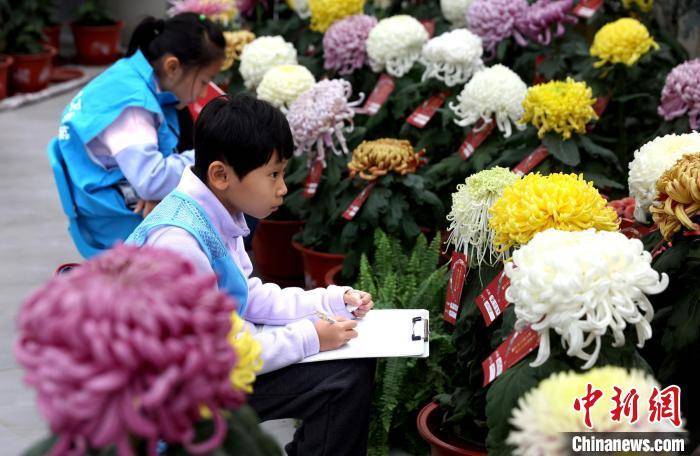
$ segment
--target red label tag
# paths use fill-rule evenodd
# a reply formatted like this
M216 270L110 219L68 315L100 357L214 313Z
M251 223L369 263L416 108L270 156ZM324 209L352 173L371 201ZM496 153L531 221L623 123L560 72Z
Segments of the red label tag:
M371 191L374 187L377 181L373 181L366 186L360 193L352 202L349 207L345 210L342 216L348 221L352 220L359 211L362 206L368 197Z
M595 111L599 118L601 116L607 107L610 100L610 96L605 95L607 96L602 96L597 98L593 106L594 111Z
M437 111L444 103L450 92L442 91L432 96L421 104L407 119L408 123L418 128L423 128L427 124Z
M206 104L213 99L226 93L214 83L210 81L207 88L205 95L188 105L188 108L193 119L193 121L196 120L199 114Z
M465 160L471 157L475 151L486 139L493 131L497 125L493 120L485 125L483 119L477 122L468 134L458 150L458 154Z
M696 230L694 231L686 231L682 234L686 237L689 237L700 236L700 230Z
M505 291L511 283L503 270L491 282L476 299L476 303L484 319L486 326L490 326L496 318L502 314L509 304L505 297Z
M430 39L434 35L436 24L434 19L422 19L418 21L423 25L426 30Z
M545 75L540 74L538 71L539 66L545 61L545 56L541 55L537 55L535 58L535 72L533 80L533 85L540 84L545 82L548 80L543 76Z
M392 77L385 73L382 73L377 83L364 105L361 111L367 115L372 116L376 114L387 100L389 96L395 88L395 83Z
M303 194L304 198L310 198L314 196L317 190L323 170L323 164L321 160L316 160L312 165L308 173Z
M593 16L596 12L603 4L603 0L582 0L573 8L573 13L579 17L587 19Z
M539 346L539 336L537 332L528 327L521 331L515 331L485 360L482 363L484 378L483 386L486 386L492 382L504 372L513 366Z
M544 160L549 154L549 153L545 146L541 145L526 157L517 165L513 168L513 172L521 176L528 173Z
M459 312L463 287L465 281L469 271L467 258L462 252L453 252L451 259L451 273L448 285L444 310L444 320L454 325L456 324L456 320Z

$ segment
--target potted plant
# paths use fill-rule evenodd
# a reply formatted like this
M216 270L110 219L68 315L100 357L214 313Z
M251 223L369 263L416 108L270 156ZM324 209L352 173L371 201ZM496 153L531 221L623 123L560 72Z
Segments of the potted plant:
M284 205L268 218L259 220L254 233L252 243L256 269L265 280L273 281L282 285L298 284L303 278L302 258L298 250L292 247L292 237L302 229L305 210L305 202L302 193L307 170L303 158L293 157L289 163L285 180L288 190Z
M8 79L9 69L13 62L12 58L8 55L3 54L6 46L5 33L5 29L0 29L0 100L4 99L8 93ZM0 6L0 18L4 18L4 11L2 6Z
M0 15L4 24L5 52L11 56L13 61L9 75L11 92L35 92L43 89L49 84L52 66L51 59L55 53L54 49L44 43L45 38L42 32L44 24L39 9L39 2L12 2L8 1L0 4Z
M100 65L109 64L120 57L120 33L123 27L123 22L112 19L103 0L85 0L77 12L75 21L70 24L74 37L78 62L90 65Z
M45 42L56 50L56 54L54 58L54 64L60 50L60 34L62 25L55 20L55 4L53 0L35 0L38 4L38 12L41 14L42 20L45 24L42 30L46 40Z

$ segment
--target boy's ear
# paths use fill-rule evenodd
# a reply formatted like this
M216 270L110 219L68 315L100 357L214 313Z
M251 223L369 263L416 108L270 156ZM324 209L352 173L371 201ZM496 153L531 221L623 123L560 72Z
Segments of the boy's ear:
M221 161L218 160L211 163L208 168L207 174L208 184L218 190L222 191L227 189L231 185L233 177L233 170Z

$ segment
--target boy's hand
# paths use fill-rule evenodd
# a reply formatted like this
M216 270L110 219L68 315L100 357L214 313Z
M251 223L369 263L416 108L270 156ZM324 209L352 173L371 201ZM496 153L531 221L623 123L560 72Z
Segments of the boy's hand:
M318 335L320 347L320 351L324 351L336 349L344 345L350 340L357 337L358 333L353 329L357 326L357 322L352 320L346 320L341 317L333 317L338 323L331 323L321 320L316 321L314 324Z
M355 290L347 290L343 296L345 304L352 307L356 307L352 314L359 318L363 317L372 309L374 305L371 294L363 291Z
M139 200L134 211L135 213L140 214L145 218L157 205L161 201L155 201Z

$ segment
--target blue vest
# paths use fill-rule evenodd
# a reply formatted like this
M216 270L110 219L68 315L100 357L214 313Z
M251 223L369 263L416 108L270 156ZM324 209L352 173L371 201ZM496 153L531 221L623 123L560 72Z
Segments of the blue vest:
M237 300L239 315L243 316L247 307L248 291L248 283L242 272L233 261L226 246L207 215L200 205L189 196L179 191L175 190L159 203L156 207L133 232L128 238L126 242L133 245L142 246L146 241L148 236L154 229L169 226L174 226L185 230L195 238L206 255L217 276L219 289L224 291Z
M64 110L58 135L60 151L65 162L80 223L89 236L88 242L97 248L108 248L118 240L124 240L142 220L141 216L133 213L126 205L122 196L114 185L127 182L119 166L108 169L90 157L86 145L116 120L127 107L141 107L153 113L160 120L157 132L159 150L166 157L175 151L178 143L179 127L176 108L178 101L171 92L157 92L154 71L141 52L137 51L133 56L119 60L82 89Z

